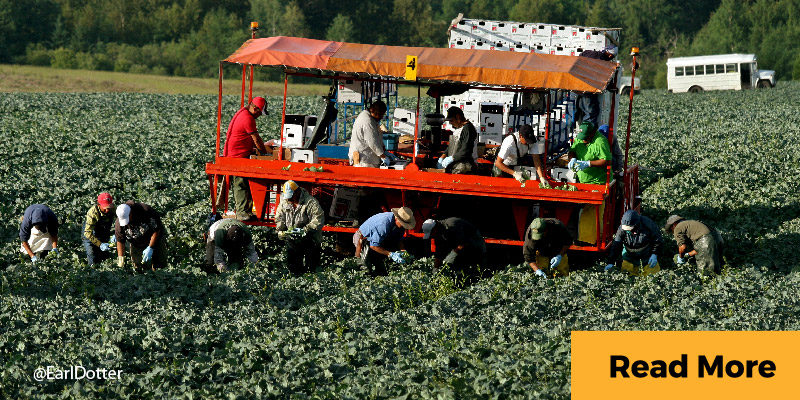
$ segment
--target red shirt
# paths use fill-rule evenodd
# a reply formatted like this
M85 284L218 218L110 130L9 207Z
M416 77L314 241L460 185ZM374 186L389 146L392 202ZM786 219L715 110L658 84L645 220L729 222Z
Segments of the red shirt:
M224 150L222 155L225 157L248 158L253 153L254 141L250 135L257 132L255 119L246 107L239 110L232 119L227 130Z

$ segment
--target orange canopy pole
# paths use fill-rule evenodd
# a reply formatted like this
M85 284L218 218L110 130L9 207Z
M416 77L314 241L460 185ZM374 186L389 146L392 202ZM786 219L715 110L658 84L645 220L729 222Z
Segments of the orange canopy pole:
M284 73L285 79L282 113L281 129L280 133L280 137L281 137L279 150L280 152L278 156L278 160L283 160L283 152L284 130L285 121L286 105L288 85L288 74Z
M221 123L222 103L222 94L223 88L222 84L223 76L223 65L220 61L219 68L218 98L217 126L216 150L215 155L215 160L220 157L219 153L220 153Z
M246 90L246 75L247 65L243 65L242 74L242 84L241 99L241 103L240 107L244 107L245 105L244 98Z
M252 101L253 95L253 82L254 66L250 64L249 79L249 95L248 97L249 101Z

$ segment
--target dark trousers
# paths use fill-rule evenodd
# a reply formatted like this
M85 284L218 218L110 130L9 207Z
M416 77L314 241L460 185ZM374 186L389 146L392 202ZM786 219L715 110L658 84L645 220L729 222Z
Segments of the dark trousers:
M216 271L216 267L214 259L214 255L216 250L216 243L212 241L206 243L206 250L205 265L206 271ZM227 265L237 264L240 266L244 264L244 256L242 248L235 248L233 249L224 249L227 256Z
M94 245L88 240L84 239L82 242L86 251L87 257L87 262L89 266L99 263L112 257L109 251L102 251L99 247Z
M582 112L582 117L581 122L587 121L593 123L597 128L599 119L600 109L598 95L596 94L581 94L578 103L578 107Z
M289 270L295 275L298 276L308 272L314 271L319 264L320 260L320 255L321 249L320 244L315 241L313 235L310 234L296 240L287 240L286 247L286 258Z

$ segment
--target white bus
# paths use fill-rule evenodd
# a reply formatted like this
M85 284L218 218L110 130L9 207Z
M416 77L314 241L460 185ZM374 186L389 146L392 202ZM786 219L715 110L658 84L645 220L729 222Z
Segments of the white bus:
M774 71L768 70L758 70L756 56L752 54L728 54L718 55L674 58L667 59L667 79L668 91L676 93L683 92L700 92L704 90L735 90L750 89L755 87L762 88L767 88L775 86Z

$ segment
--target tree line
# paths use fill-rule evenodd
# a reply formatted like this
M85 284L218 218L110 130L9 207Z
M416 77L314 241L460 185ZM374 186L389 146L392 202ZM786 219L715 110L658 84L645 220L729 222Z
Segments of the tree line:
M669 57L739 52L757 54L761 69L776 69L778 79L800 79L800 57L794 50L800 37L800 0L697 0L693 2L677 2L669 0L402 0L367 2L350 0L229 0L224 2L206 0L0 0L0 62L42 65L57 67L199 77L216 77L218 63L249 37L249 21L259 21L261 37L282 35L361 43L440 47L448 45L447 29L451 20L461 13L467 18L622 28L621 57L626 62L630 46L641 47L642 83L645 87L666 87L665 59Z

